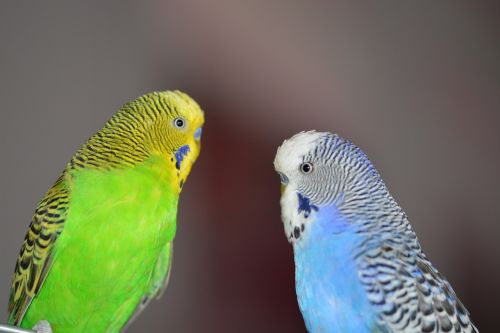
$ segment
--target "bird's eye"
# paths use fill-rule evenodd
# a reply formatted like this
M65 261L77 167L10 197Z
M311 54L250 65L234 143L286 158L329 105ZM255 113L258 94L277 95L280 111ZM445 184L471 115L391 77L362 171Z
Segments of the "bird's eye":
M173 121L175 127L180 128L184 128L186 122L185 121L183 118L178 118L174 119L174 123Z
M302 173L307 174L311 173L313 169L313 165L311 163L307 162L301 164L300 169Z

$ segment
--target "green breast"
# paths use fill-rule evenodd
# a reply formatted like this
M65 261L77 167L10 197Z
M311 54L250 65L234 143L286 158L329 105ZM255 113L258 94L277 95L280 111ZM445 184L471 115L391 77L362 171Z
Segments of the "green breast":
M71 190L71 202L64 228L55 246L55 253L53 265L39 293L30 306L22 323L22 327L32 327L38 320L45 319L52 324L55 333L74 332L116 332L127 320L144 294L148 291L150 278L157 259L163 247L174 238L176 227L176 215L178 199L178 185L169 160L161 158L154 158L137 167L111 171L79 171L69 186Z

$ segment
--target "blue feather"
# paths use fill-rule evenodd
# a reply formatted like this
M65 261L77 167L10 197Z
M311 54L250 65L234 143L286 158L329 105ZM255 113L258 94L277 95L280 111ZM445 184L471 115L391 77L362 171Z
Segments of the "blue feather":
M368 300L365 289L361 285L353 253L362 240L355 230L338 211L334 205L326 207L322 207L311 218L307 223L309 231L303 234L303 241L294 243L294 252L296 268L296 289L300 308L309 332L354 332L358 333L371 332L375 326L376 315Z

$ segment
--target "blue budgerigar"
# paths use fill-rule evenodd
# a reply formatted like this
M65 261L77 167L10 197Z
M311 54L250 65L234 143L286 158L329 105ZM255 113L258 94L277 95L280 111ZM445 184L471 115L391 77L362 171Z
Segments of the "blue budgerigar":
M286 236L293 245L298 303L309 332L314 333L378 332L382 333L401 332L479 332L470 320L468 312L458 298L449 283L430 262L424 254L404 212L391 195L374 166L360 149L350 142L334 134L310 131L300 133L285 141L278 150L274 163L282 184L281 209Z

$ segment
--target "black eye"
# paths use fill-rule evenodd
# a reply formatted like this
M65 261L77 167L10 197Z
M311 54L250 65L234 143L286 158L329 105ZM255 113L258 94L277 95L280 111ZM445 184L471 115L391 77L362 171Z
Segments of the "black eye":
M307 162L301 164L300 168L301 172L305 174L309 174L313 169L313 165L311 163Z
M176 118L174 121L174 123L175 127L179 128L183 128L185 125L185 120L181 118Z

